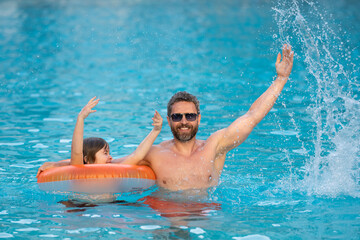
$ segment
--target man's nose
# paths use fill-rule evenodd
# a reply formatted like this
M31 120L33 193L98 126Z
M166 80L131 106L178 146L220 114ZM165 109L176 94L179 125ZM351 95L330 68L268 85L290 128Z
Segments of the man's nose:
M183 115L181 121L179 122L183 123L187 123L187 121L185 115Z

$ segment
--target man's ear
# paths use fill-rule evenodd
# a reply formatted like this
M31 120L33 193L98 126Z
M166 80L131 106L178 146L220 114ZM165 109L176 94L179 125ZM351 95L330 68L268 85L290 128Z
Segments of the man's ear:
M84 158L84 163L87 164L88 164L88 160L86 155Z
M170 118L171 117L167 116L167 121L169 126L171 126L170 123Z
M199 114L198 117L198 124L200 124L201 116L201 114Z

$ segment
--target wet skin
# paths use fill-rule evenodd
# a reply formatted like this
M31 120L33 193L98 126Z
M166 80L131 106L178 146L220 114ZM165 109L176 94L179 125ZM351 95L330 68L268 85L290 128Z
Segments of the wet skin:
M112 160L112 156L110 155L110 151L108 146L104 146L102 149L97 152L96 151L95 158L95 164L103 164L110 163Z
M156 174L157 180L157 184L161 187L171 190L176 190L193 189L206 188L217 185L224 163L225 158L225 154L220 155L216 153L216 141L211 137L205 141L203 140L197 140L195 137L187 141L181 141L175 138L169 141L165 141L158 145L154 145L144 159L139 165L147 165L151 167ZM168 116L168 122L170 127L175 129L182 136L190 135L191 130L197 128L200 123L201 115L199 115L195 121L187 121L184 115L180 122L173 122ZM176 102L172 108L172 113L196 113L195 105L191 102Z

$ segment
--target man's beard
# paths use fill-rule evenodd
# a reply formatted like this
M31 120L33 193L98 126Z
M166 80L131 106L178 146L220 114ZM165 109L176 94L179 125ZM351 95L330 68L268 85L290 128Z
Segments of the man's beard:
M194 128L192 125L185 124L181 124L176 127L175 126L171 126L171 130L173 134L174 138L182 142L186 142L192 139L196 134L198 130L198 126L197 124ZM190 129L190 132L184 133L180 133L180 128L183 128L181 127L186 127Z

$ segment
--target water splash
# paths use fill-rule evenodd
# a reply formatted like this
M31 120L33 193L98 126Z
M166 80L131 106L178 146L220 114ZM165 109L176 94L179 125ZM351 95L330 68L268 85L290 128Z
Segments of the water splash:
M331 197L336 197L340 195L346 195L360 198L360 173L359 169L360 159L360 102L354 92L360 90L355 73L359 70L356 64L356 60L351 60L356 50L349 48L333 29L341 31L341 26L334 26L326 12L319 10L318 4L310 1L293 0L291 1L279 2L277 6L273 8L275 12L275 17L279 30L278 44L290 42L297 48L297 61L303 62L306 69L304 76L309 88L312 103L306 110L314 122L313 149L306 149L307 159L304 168L303 176L298 176L297 186L295 188L306 191L310 195L325 195Z

